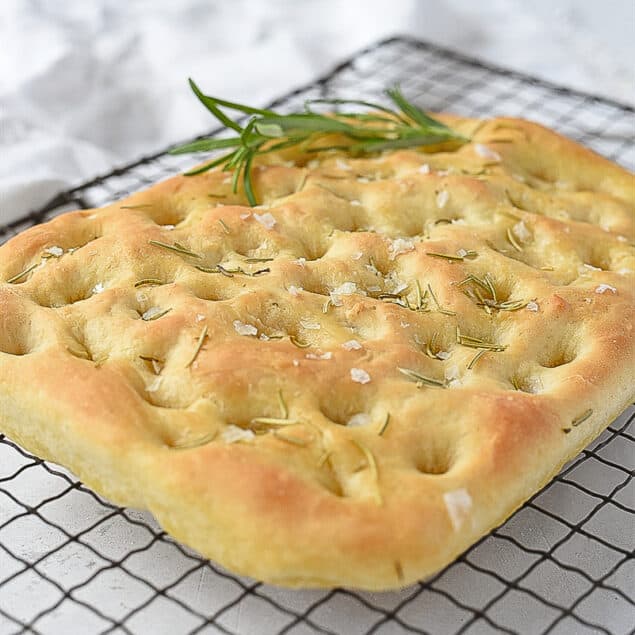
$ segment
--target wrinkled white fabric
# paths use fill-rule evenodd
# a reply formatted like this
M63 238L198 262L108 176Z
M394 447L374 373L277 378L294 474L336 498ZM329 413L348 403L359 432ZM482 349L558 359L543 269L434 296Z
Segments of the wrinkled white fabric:
M437 1L425 0L267 0L191 0L91 1L1 0L0 11L0 224L45 203L57 192L128 161L209 129L212 120L191 96L185 78L192 75L207 92L260 105L326 71L344 57L379 38L399 33L411 34L490 61L623 100L634 101L632 61L634 55L630 1L614 0L612 12L572 0L524 3L519 0L493 0L487 4L463 0ZM615 44L624 28L627 42Z

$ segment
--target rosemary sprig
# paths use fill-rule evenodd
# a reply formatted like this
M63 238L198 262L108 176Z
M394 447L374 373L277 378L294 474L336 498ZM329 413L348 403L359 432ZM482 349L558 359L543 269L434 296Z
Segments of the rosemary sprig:
M235 133L231 137L219 139L201 139L174 149L170 152L177 154L228 150L220 156L186 173L191 176L222 165L223 171L233 172L232 190L236 193L241 175L247 199L252 206L257 204L252 181L251 167L255 156L298 145L304 152L317 152L330 149L343 149L354 155L376 153L384 150L445 144L461 145L469 140L444 124L434 119L406 99L397 87L387 90L386 95L394 105L393 109L377 104L360 100L330 99L308 100L303 113L281 114L269 109L260 109L205 95L190 78L189 85L198 99L221 124ZM373 109L371 113L346 112L327 115L316 112L311 108L315 103L333 106L348 105ZM244 125L230 118L223 109L234 111L250 117ZM330 135L338 135L336 145Z

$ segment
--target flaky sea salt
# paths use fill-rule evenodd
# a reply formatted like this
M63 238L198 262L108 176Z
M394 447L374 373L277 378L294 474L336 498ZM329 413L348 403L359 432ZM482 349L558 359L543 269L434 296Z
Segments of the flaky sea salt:
M527 303L526 308L529 311L534 312L538 312L539 308L539 306L535 301L531 301Z
M501 156L496 152L487 146L479 143L476 143L474 146L475 152L481 157L495 161L501 161Z
M233 325L235 330L239 335L248 336L253 336L257 335L258 331L256 327L250 324L245 323L239 320L234 320Z
M617 294L617 289L614 287L610 285L606 284L601 284L595 289L595 293L600 294L604 294L607 292L609 292L613 294Z
M463 488L443 493L444 502L454 530L458 532L470 513L472 508L472 499L468 491Z
M244 441L251 441L256 436L252 430L240 428L240 427L230 423L222 432L221 435L222 440L229 444Z
M364 413L357 413L350 418L347 423L347 427L355 427L367 425L371 422L371 418L368 414Z
M146 392L152 393L158 391L162 383L163 379L164 378L160 376L156 376L153 381L145 388Z
M458 381L459 375L459 369L457 365L452 365L447 367L444 372L444 376L447 382L451 384Z
M361 343L355 339L352 339L347 341L342 344L342 348L348 351L355 350L360 350L362 347Z
M531 240L531 234L523 221L521 220L513 226L513 231L516 236L523 242L527 242Z
M446 190L441 190L441 191L437 193L436 200L437 207L441 209L445 207L449 199L449 192Z
M44 253L57 258L61 257L64 253L64 251L61 247L57 246L52 246L44 249Z
M430 166L427 164L423 164L418 168L418 172L422 174L429 174L430 172Z
M91 293L93 294L97 294L102 293L105 289L103 283L98 283L92 288Z
M412 251L415 249L414 241L409 238L398 238L391 241L389 248L389 256L390 260L394 260L398 256L404 253Z
M244 220L248 219L251 215L251 213L250 212L244 213L243 213L238 216L243 220Z
M448 360L451 355L449 352L445 351L438 351L435 355L436 358L440 360Z
M330 292L330 296L331 302L334 306L342 306L342 301L341 296L347 295L351 295L357 292L357 286L355 282L345 282L334 289Z
M338 169L345 170L350 170L351 166L347 163L341 159L337 158L339 159L336 159L335 163Z
M362 258L363 254L363 252L359 251L352 254L351 258L354 260L358 260Z
M253 215L255 220L268 230L272 230L276 224L276 220L270 212L266 212L262 214L254 213Z
M196 317L196 321L199 322L203 321L205 319L205 315L201 314L197 314Z
M362 369L356 368L351 368L350 372L351 380L357 383L364 384L371 382L371 378L368 372Z
M457 256L464 258L468 253L466 249L460 248L460 249L456 251Z
M359 200L355 199L354 199L350 201L350 204L353 206L361 206L361 202Z
M328 360L332 359L332 352L329 351L321 354L313 353L307 353L305 356L306 359L315 360Z
M305 267L306 262L306 258L302 257L300 257L294 261L294 263L302 267Z
M299 294L303 289L304 288L293 285L289 285L288 290L289 294L294 297L297 297Z
M301 319L300 320L300 325L304 328L308 330L319 330L321 327L319 323L309 318L303 318Z

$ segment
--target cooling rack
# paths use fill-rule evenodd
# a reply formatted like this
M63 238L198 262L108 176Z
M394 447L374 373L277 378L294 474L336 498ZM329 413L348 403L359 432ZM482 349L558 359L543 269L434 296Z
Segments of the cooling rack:
M635 462L635 407L630 407L592 444L566 466L550 485L527 502L513 517L462 555L456 562L432 578L397 592L369 593L343 589L324 591L288 591L237 577L169 538L148 513L114 506L84 486L70 472L33 456L0 433L0 633L4 633L213 634L446 634L533 633L621 635L634 632L635 544L635 492L632 479ZM434 45L397 36L363 50L320 79L270 104L282 110L296 108L307 98L350 95L377 100L384 88L399 82L407 96L428 109L475 116L512 115L540 121L632 169L635 165L635 108L470 59ZM139 160L60 194L45 207L0 228L0 243L27 227L71 209L101 206L182 170L192 159L160 153Z

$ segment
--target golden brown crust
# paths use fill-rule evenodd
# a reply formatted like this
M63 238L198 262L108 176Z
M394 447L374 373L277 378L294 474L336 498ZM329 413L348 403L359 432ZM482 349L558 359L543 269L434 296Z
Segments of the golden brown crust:
M316 159L291 153L270 157L254 171L261 208L249 209L221 172L174 178L103 209L69 213L22 233L0 248L0 429L34 452L72 468L87 484L122 504L148 508L172 535L238 572L287 586L353 586L376 590L404 585L438 570L518 507L633 399L634 177L614 164L536 124L513 119L471 120L447 116L447 120L474 140L455 152L425 153L407 150L359 160L336 153Z

